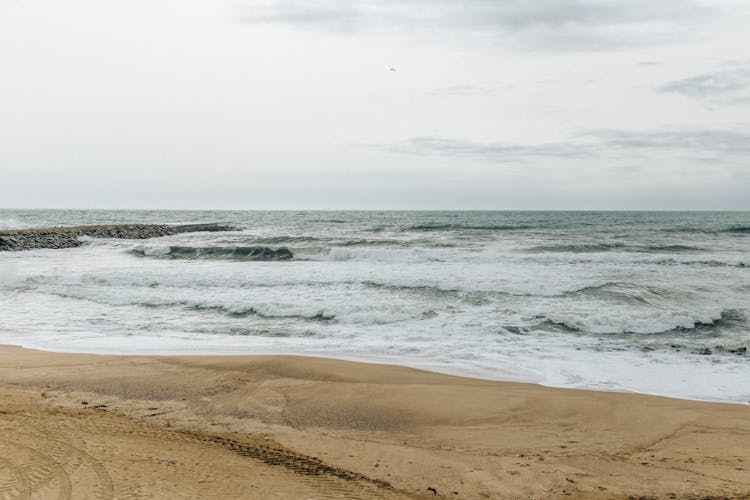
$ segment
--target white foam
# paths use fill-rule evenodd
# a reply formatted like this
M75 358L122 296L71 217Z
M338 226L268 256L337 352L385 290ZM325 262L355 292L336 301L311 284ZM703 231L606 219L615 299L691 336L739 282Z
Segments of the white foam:
M712 333L674 331L717 322L725 311L745 311L750 268L704 265L699 262L746 263L748 252L739 247L708 253L645 254L622 252L574 253L529 253L525 249L548 237L534 234L521 244L500 233L491 241L450 241L457 246L328 246L293 248L302 259L285 262L240 262L225 260L162 260L172 246L248 246L248 233L226 235L192 234L142 241L87 239L79 249L0 253L0 336L0 341L51 350L112 353L297 353L391 362L486 378L525 380L549 385L631 391L699 399L738 401L750 399L748 357L717 353L715 344L733 348L749 343L747 332L739 327ZM274 236L275 230L265 229L252 234ZM710 346L710 356L691 353ZM128 251L137 248L147 257L138 257ZM671 343L685 345L678 350L669 348ZM581 331L570 331L551 322Z
M688 310L678 310L664 311L651 308L642 310L622 307L610 307L604 310L591 303L587 309L580 303L572 304L567 310L550 313L547 317L554 322L583 331L599 334L628 333L649 334L656 334L678 329L693 329L699 324L710 325L721 318L723 310L719 307L711 307Z

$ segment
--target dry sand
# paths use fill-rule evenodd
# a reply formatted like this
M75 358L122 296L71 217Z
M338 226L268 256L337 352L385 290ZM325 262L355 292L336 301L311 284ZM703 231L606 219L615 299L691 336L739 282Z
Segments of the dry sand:
M750 406L704 403L639 395L555 389L526 384L492 382L442 375L401 367L292 356L201 356L189 357L103 356L49 353L0 346L0 498L630 498L750 498Z

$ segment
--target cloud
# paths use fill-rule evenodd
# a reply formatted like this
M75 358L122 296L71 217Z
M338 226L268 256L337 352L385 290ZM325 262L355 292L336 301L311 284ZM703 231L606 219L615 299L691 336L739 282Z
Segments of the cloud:
M277 23L344 33L375 31L414 33L432 32L441 37L450 32L488 34L503 37L510 43L546 50L595 50L604 48L659 43L695 32L695 27L716 18L718 11L696 0L561 0L463 0L365 0L354 2L350 0L245 0L244 4L234 10L236 20L251 23Z
M743 158L750 158L750 134L736 131L701 129L687 130L670 130L643 132L604 130L580 135L566 141L533 144L491 143L437 137L417 137L382 148L392 152L425 156L434 155L470 158L497 163L518 163L532 159L545 158L555 160L568 159L633 158L667 154L679 158L689 158L693 160Z
M690 154L741 157L750 157L750 134L736 131L704 129L695 129L693 130L670 130L651 132L638 132L606 131L597 133L598 138L609 148L615 148L622 151L670 151Z
M658 90L668 93L677 93L693 99L704 100L711 100L723 104L746 102L750 99L750 63L746 65L729 69L725 69L710 73L701 74L663 84Z
M436 137L416 137L395 145L385 148L393 152L421 155L440 155L445 156L468 157L497 162L515 162L537 157L568 158L585 158L591 156L590 145L576 145L572 143L547 143L526 145L501 143L482 143L455 139Z

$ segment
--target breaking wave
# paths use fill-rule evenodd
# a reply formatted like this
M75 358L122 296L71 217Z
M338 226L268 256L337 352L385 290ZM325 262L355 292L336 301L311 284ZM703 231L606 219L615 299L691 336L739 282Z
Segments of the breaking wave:
M604 313L585 314L563 313L556 315L551 315L546 318L548 322L573 332L604 334L640 334L644 335L653 334L679 333L683 334L700 333L709 333L721 327L735 326L744 324L745 317L741 310L733 309L710 309L691 313L681 312L654 311L644 314L637 314L632 311L627 314L618 315L611 311Z
M625 283L609 282L604 284L595 286L589 286L563 294L563 296L571 297L584 296L615 302L629 304L649 304L654 305L664 301L664 299L670 297L667 291L651 286L644 286Z
M258 261L275 261L292 260L293 252L286 247L275 248L263 246L208 247L174 246L141 246L130 251L134 256L168 259L179 259L194 260L198 259L215 260Z

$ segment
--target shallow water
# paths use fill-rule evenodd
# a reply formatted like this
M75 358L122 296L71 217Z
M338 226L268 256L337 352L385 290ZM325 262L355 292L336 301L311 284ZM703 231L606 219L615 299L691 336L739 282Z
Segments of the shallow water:
M0 228L105 223L158 223L229 222L246 228L236 233L193 233L148 240L88 240L78 249L0 253L0 341L45 349L89 352L294 353L373 359L495 379L526 380L556 386L624 390L689 398L739 402L750 400L750 357L742 351L750 346L750 213L666 212L302 212L78 211L34 211L2 210Z

